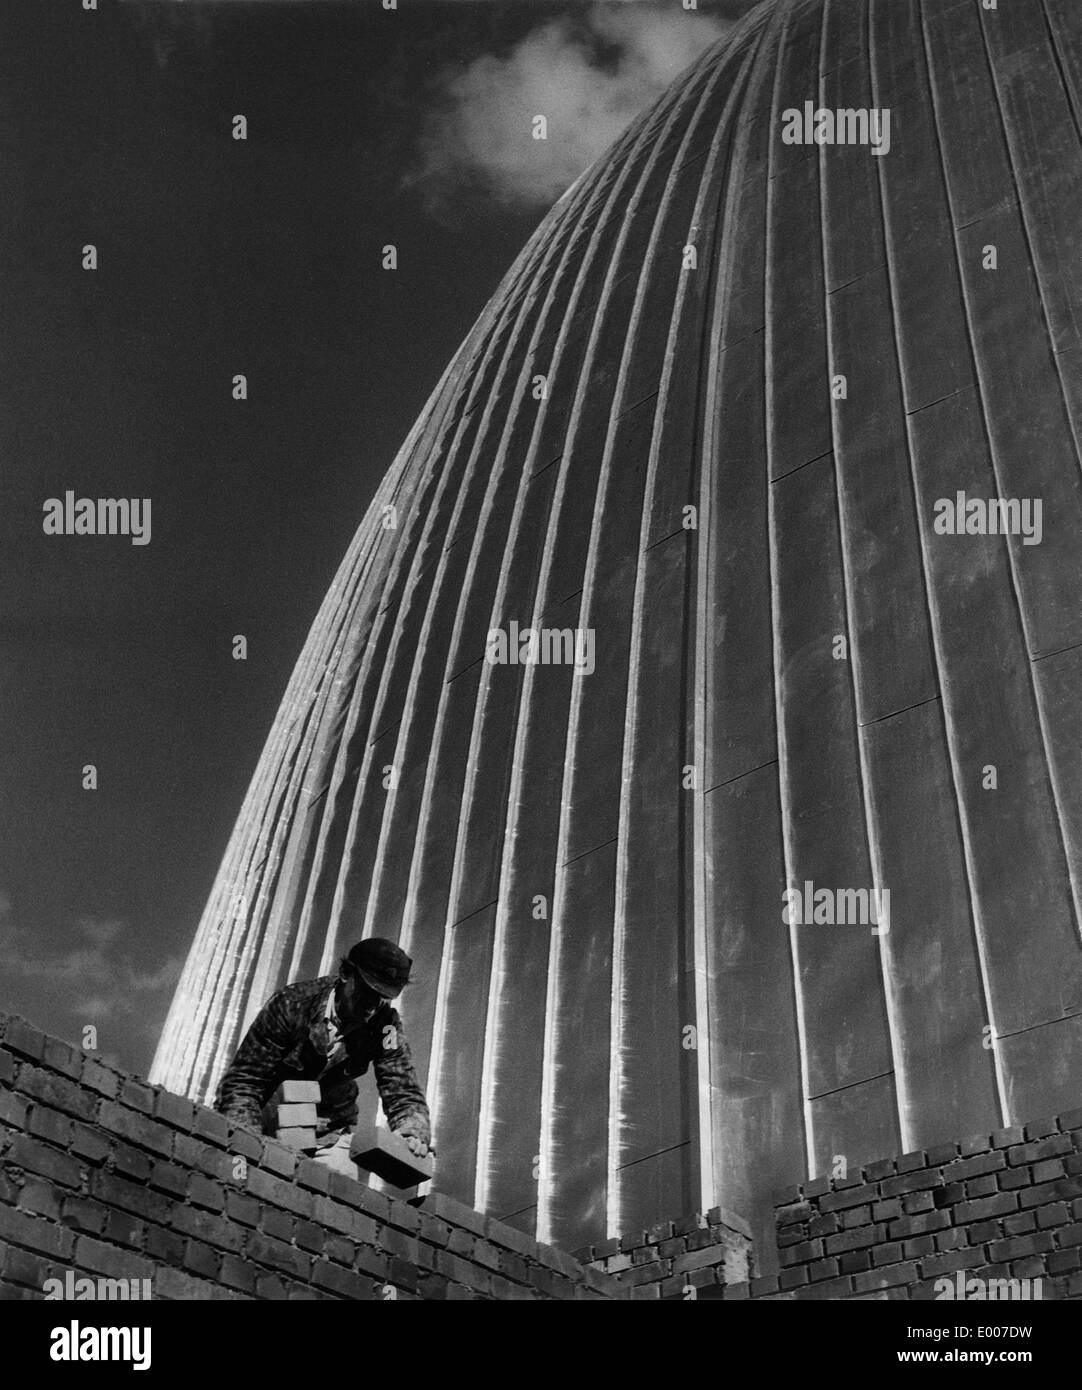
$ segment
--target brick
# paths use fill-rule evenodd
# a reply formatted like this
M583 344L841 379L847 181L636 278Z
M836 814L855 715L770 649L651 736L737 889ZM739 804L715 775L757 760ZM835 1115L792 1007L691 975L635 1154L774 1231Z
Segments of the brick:
M1056 1117L1052 1117L1031 1122L1025 1125L1025 1132L1027 1140L1035 1140L1058 1133L1059 1127Z
M939 1187L942 1181L938 1170L932 1171L919 1170L890 1179L885 1179L881 1185L882 1197L890 1197Z
M1056 1232L1056 1239L1060 1248L1074 1247L1082 1243L1082 1223L1078 1223Z
M676 1257L672 1264L672 1275L679 1275L691 1270L695 1270L714 1266L723 1262L724 1256L724 1250L720 1247L715 1245L698 1251L690 1251Z
M833 1189L830 1177L825 1175L811 1179L803 1184L803 1191L806 1198L820 1197Z
M807 1283L809 1278L808 1267L801 1267L782 1271L779 1277L779 1289L783 1291L794 1289Z
M12 1165L45 1177L70 1188L79 1188L82 1184L82 1170L79 1162L68 1154L61 1152L25 1135L21 1135L16 1138L9 1151L8 1162Z
M119 1094L121 1077L116 1071L90 1056L84 1054L80 1080L82 1085L91 1089L108 1098L113 1099Z
M1005 1167L1007 1162L1002 1150L994 1150L966 1159L960 1159L948 1165L944 1170L944 1179L948 1182L965 1180L994 1172Z
M296 1219L290 1214L271 1207L264 1207L262 1214L260 1229L264 1234L288 1244L293 1242L296 1224Z
M256 1164L261 1161L264 1149L264 1143L262 1137L246 1127L236 1126L231 1133L227 1153L234 1155L239 1155ZM325 1174L322 1165L312 1164L319 1174Z
M622 1279L621 1283L631 1288L658 1281L661 1277L660 1272L665 1266L656 1261L646 1265L634 1266Z
M149 1085L141 1081L129 1077L122 1079L119 1098L121 1103L148 1116L154 1114L155 1102L155 1092Z
M1050 1251L1054 1248L1052 1235L1047 1232L1035 1232L1029 1233L995 1242L990 1245L988 1253L990 1258L997 1262L1014 1260L1035 1254Z
M899 1175L914 1172L927 1166L927 1157L924 1151L913 1151L898 1157L895 1161L896 1170Z
M872 1219L876 1222L891 1220L901 1215L901 1202L899 1198L891 1198L886 1200L877 1202L872 1205Z
M1045 1160L1034 1165L1032 1175L1034 1183L1039 1184L1064 1176L1066 1171L1066 1167L1062 1160Z
M809 1281L813 1283L819 1281L836 1277L839 1272L839 1264L837 1259L827 1258L807 1266Z
M0 1235L18 1245L27 1245L39 1253L67 1261L75 1244L75 1238L66 1226L57 1226L47 1220L19 1211L13 1207L0 1207Z
M865 1179L869 1182L878 1182L883 1179L895 1175L896 1171L893 1159L886 1159L864 1165L863 1172Z
M991 1174L969 1180L965 1185L966 1199L971 1200L992 1195L997 1191L997 1184L996 1175Z
M959 1152L964 1157L984 1152L991 1148L990 1135L978 1135L969 1137L959 1143Z
M936 1231L950 1225L950 1218L945 1211L934 1211L911 1216L907 1216L888 1224L888 1234L891 1239L904 1239Z
M830 1255L866 1247L875 1244L882 1239L884 1227L879 1226L869 1226L842 1233L826 1238L824 1245L826 1253Z
M997 1175L999 1189L1008 1191L1015 1190L1029 1186L1031 1182L1031 1171L1028 1167L1012 1168Z
M674 1222L674 1235L687 1235L708 1225L706 1217L700 1213L691 1213Z
M47 1039L44 1034L33 1028L24 1020L16 1016L8 1017L3 1033L3 1042L6 1050L37 1061L43 1059Z
M958 1147L956 1143L950 1142L927 1149L927 1160L929 1167L938 1167L952 1162L958 1154Z
M269 1138L264 1141L262 1163L264 1167L283 1177L292 1179L296 1172L298 1161L298 1153L286 1144ZM361 1185L354 1180L355 1187Z
M0 1091L0 1122L8 1126L18 1129L26 1129L29 1104L25 1098L12 1092L6 1091Z
M914 1215L918 1213L935 1209L934 1195L932 1191L925 1190L917 1192L908 1193L901 1199L904 1212L908 1215Z
M250 1260L259 1264L263 1264L301 1279L308 1277L312 1261L310 1256L283 1242L272 1239L257 1231L253 1231L248 1234L245 1253Z
M21 1209L46 1217L51 1220L58 1220L60 1216L61 1196L50 1184L29 1178L24 1184L19 1195L18 1204Z
M1072 1177L1060 1179L1023 1190L1020 1196L1020 1203L1023 1208L1042 1206L1060 1200L1082 1194L1082 1178Z
M991 1137L992 1143L995 1148L1008 1148L1024 1142L1024 1128L1020 1126L1013 1126L996 1130Z
M109 1209L96 1202L81 1196L69 1195L64 1198L61 1222L74 1231L99 1234L104 1228Z
M75 1121L73 1125L71 1148L73 1152L93 1163L101 1162L109 1155L113 1141L95 1127Z
M217 1280L220 1272L221 1258L218 1252L211 1247L200 1242L189 1240L185 1249L184 1266L193 1273L213 1281Z
M822 1258L824 1251L822 1240L816 1239L795 1245L781 1252L781 1262L783 1266L805 1263L811 1260Z
M841 1224L843 1229L851 1229L871 1222L871 1204L866 1204L844 1211L841 1215Z
M903 1245L898 1242L889 1242L876 1248L870 1252L872 1264L876 1266L886 1265L900 1262L903 1257ZM929 1236L924 1238L926 1240L930 1240Z
M230 1190L226 1192L226 1215L231 1219L247 1226L256 1226L259 1222L261 1211L259 1203L251 1197L236 1191Z
M108 1215L102 1236L112 1243L138 1249L142 1247L146 1227L144 1222L135 1216L122 1211L111 1211Z
M33 1298L40 1299L44 1291L45 1281L52 1276L52 1265L45 1259L35 1254L12 1247L0 1248L0 1266L6 1279L28 1287ZM0 1291L0 1301L8 1301L4 1294Z
M153 1170L153 1162L149 1156L132 1146L121 1141L116 1141L113 1147L113 1170L140 1182L144 1182L148 1180Z
M119 1250L87 1235L81 1235L76 1242L73 1263L79 1269L92 1271L110 1278L131 1279L153 1278L155 1272L154 1267L148 1260L129 1251Z
M799 1202L775 1209L775 1223L779 1230L798 1225L808 1220L814 1213L814 1209L809 1202Z
M979 1220L994 1216L1008 1214L1017 1208L1017 1200L1011 1193L1001 1193L975 1201L967 1201L958 1205L955 1216L956 1222L960 1223Z
M937 1238L930 1235L924 1235L905 1241L901 1247L895 1246L889 1248L899 1249L898 1259L913 1259L931 1255L937 1250ZM960 1232L949 1232L952 1237L959 1238ZM938 1247L946 1250L950 1246Z
M101 1105L98 1120L103 1127L121 1136L137 1146L148 1149L167 1158L173 1157L173 1136L171 1130L148 1117L112 1101L104 1101Z
M90 1178L90 1190L92 1195L108 1208L117 1207L159 1224L168 1224L174 1204L165 1197L118 1175L95 1169Z
M100 1101L96 1095L90 1095L80 1084L66 1076L44 1069L24 1066L21 1070L18 1081L18 1090L45 1105L86 1122L94 1122Z
M982 1265L987 1262L982 1250L955 1250L936 1255L921 1262L921 1278L933 1278L962 1269L971 1269Z
M0 1082L10 1086L14 1081L17 1068L17 1061L14 1055L7 1051L0 1049Z
M189 1176L188 1191L189 1199L194 1205L219 1212L225 1209L225 1189L218 1183L199 1173L194 1173Z
M202 1242L236 1253L241 1251L244 1239L244 1231L218 1214L186 1206L177 1208L172 1215L171 1225L177 1232Z
M451 1225L464 1228L479 1236L485 1236L485 1218L479 1213L443 1193L429 1192L422 1201L419 1208L422 1213L440 1218Z
M270 1201L299 1215L310 1217L318 1200L308 1193L291 1183L260 1168L249 1167L246 1185L248 1193L261 1200Z
M161 1161L154 1163L149 1179L149 1186L166 1194L182 1198L186 1196L189 1178L189 1174L178 1165Z
M256 1271L243 1260L233 1254L226 1253L222 1257L219 1278L225 1284L243 1293L254 1294L256 1287Z
M232 1127L229 1121L222 1115L204 1106L197 1106L193 1129L194 1135L225 1148L230 1140Z
M937 1233L934 1237L934 1244L937 1251L946 1251L963 1248L968 1244L975 1244L979 1242L975 1239L967 1242L967 1232L963 1229L948 1229ZM918 1237L916 1241L905 1242L907 1247L920 1241L924 1241L927 1237ZM910 1253L907 1248L906 1254L908 1259Z
M1064 1201L1037 1209L1035 1214L1037 1226L1042 1229L1059 1226L1067 1223L1070 1218L1070 1210Z
M865 1184L827 1194L821 1199L820 1208L823 1211L841 1210L862 1205L876 1199L879 1195L874 1184Z
M186 1243L184 1237L180 1233L151 1225L147 1227L144 1249L147 1256L157 1261L178 1267L183 1263Z
M872 1263L871 1251L854 1251L843 1255L839 1258L839 1266L841 1274L852 1274L862 1272L870 1268Z
M917 1264L911 1261L855 1275L854 1280L854 1287L857 1292L866 1292L909 1284L913 1282L917 1273Z
M1029 1211L1010 1214L1002 1220L1003 1231L1006 1235L1011 1236L1024 1234L1035 1229L1037 1225L1036 1212ZM991 1239L998 1238L999 1233L997 1232L993 1235L985 1235L983 1239ZM995 1223L985 1223L991 1226Z
M377 1297L371 1279L366 1279L353 1271L325 1261L317 1261L313 1267L312 1281L316 1286L330 1290L345 1299L356 1301L372 1301Z
M163 1266L158 1271L155 1283L155 1296L163 1299L183 1302L213 1300L218 1301L240 1298L239 1294L219 1284L214 1284L179 1269ZM284 1297L284 1289L279 1283L279 1296Z
M1059 1128L1064 1131L1076 1129L1082 1129L1082 1107L1063 1114L1059 1118Z

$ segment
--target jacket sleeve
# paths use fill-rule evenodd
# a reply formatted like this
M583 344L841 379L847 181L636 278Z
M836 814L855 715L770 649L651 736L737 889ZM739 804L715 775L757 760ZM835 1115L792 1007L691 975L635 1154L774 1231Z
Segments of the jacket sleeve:
M429 1110L414 1070L409 1046L403 1031L400 1016L392 1009L382 1026L373 1064L373 1068L384 1112L391 1129L396 1131L405 1127L429 1144L431 1138Z
M261 1109L281 1078L281 1061L294 1043L293 1019L281 992L271 998L254 1020L221 1081L215 1108L235 1123L262 1129Z

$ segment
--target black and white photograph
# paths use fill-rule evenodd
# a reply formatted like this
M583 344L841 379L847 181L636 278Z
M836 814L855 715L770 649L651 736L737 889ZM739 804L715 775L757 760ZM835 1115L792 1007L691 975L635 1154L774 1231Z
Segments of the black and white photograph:
M738 1303L637 1319L754 1334L761 1368L814 1367L813 1339L868 1346L853 1370L922 1363L1052 1366L1071 1344L1054 1305L1082 1301L1082 4L1077 0L0 0L0 1300L21 1305L2 1324L35 1374L202 1373L193 1343L222 1336L238 1302L257 1345L222 1347L218 1366L274 1375L277 1345L428 1323L426 1313L303 1310L302 1303ZM613 1336L606 1314L578 1313L578 1331Z

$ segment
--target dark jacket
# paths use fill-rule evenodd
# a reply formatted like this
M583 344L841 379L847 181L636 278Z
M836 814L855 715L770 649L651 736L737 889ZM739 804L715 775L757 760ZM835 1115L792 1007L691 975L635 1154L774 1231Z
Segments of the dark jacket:
M330 1041L325 1012L328 996L335 984L334 975L287 986L274 995L255 1018L221 1082L215 1108L235 1122L262 1128L261 1110L282 1080L320 1080L322 1096L318 1109L320 1133L354 1126L357 1118L357 1087L354 1080L372 1065L385 1114L392 1130L411 1120L409 1128L428 1142L430 1121L424 1094L418 1083L398 1012L388 1003L383 1004L368 1022L345 1036L345 1056L328 1069Z

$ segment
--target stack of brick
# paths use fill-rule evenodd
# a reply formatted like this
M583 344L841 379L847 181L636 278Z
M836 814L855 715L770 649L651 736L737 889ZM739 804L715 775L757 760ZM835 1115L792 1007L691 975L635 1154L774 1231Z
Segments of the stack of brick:
M627 1298L616 1281L550 1246L436 1193L414 1205L391 1198L311 1160L277 1140L231 1124L215 1112L121 1073L77 1049L42 1035L21 1020L0 1018L0 1299L41 1298L46 1280L67 1276L151 1281L152 1297L163 1299L433 1299L550 1300Z
M834 1180L820 1178L781 1194L776 1213L781 1269L778 1275L752 1281L753 1297L929 1299L948 1295L940 1281L946 1275L957 1287L959 1270L965 1280L1040 1280L1043 1299L1082 1298L1082 1109L1062 1116L866 1165L855 1174Z
M749 1295L750 1228L742 1219L717 1207L705 1215L695 1214L676 1222L666 1221L647 1231L634 1233L577 1251L577 1257L611 1276L628 1289L633 1300L746 1299Z
M288 1080L281 1084L272 1097L270 1103L274 1110L276 1138L289 1147L298 1150L313 1150L316 1146L317 1109L320 1096L320 1087L317 1081Z

